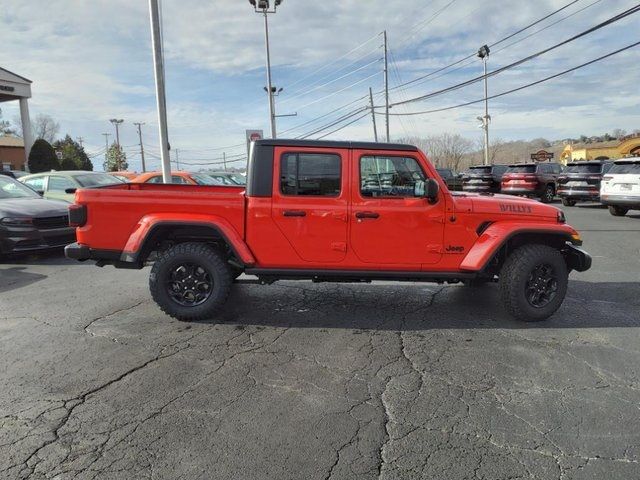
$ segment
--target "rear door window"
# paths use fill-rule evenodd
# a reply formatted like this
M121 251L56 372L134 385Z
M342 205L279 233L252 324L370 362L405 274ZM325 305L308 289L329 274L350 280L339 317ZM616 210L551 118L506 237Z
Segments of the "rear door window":
M65 192L66 189L71 188L78 188L70 179L64 177L58 176L50 176L48 184L48 191Z
M596 174L601 172L601 164L583 164L581 165L568 165L565 171L567 173L590 174Z
M281 192L285 195L308 196L323 196L336 197L340 195L341 187L341 156L333 154L298 153L286 153L281 156L280 181Z
M421 196L420 188L416 189L416 185L423 186L426 177L416 159L408 157L363 156L360 161L360 189L362 197L410 197Z

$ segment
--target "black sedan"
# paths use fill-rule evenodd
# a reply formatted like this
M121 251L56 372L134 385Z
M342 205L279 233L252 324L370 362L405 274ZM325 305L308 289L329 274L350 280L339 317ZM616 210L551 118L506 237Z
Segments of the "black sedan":
M21 183L7 176L0 175L0 255L4 254L36 251L62 247L75 241L75 230L68 225L68 203L60 201L43 199L39 194Z

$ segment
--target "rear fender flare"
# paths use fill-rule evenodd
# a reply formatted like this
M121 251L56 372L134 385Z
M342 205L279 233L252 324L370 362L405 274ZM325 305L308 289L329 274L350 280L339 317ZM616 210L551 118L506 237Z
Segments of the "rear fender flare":
M489 263L498 251L510 240L519 235L532 234L536 234L546 236L559 237L564 241L572 241L572 236L578 234L573 228L565 224L537 223L531 223L525 226L521 223L511 222L496 222L489 226L478 238L463 260L460 265L461 270L481 272Z
M177 217L173 214L150 214L141 218L127 241L122 253L121 260L127 262L135 262L143 250L146 242L158 228L176 226L182 227L191 225L209 227L213 229L225 240L239 260L247 266L255 265L255 259L247 244L233 226L223 217L212 215L191 214L186 217Z

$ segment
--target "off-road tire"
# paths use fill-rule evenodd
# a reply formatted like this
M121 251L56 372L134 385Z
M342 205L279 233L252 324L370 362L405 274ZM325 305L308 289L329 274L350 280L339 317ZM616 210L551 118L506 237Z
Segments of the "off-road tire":
M556 249L547 245L535 244L530 244L519 247L508 256L500 272L499 285L501 299L506 311L516 319L521 321L530 322L543 321L556 312L562 303L566 294L568 282L568 269L562 254ZM535 268L541 265L550 266L555 276L557 287L555 294L546 305L537 307L530 303L526 296L527 285Z
M202 243L180 243L160 253L152 268L149 279L149 286L152 297L164 313L181 321L195 321L214 318L216 313L227 300L233 279L230 267L223 257L214 248ZM185 263L194 264L204 269L213 283L208 297L201 304L189 306L181 305L171 297L167 284L173 269Z
M611 215L616 216L625 216L627 213L629 209L628 208L612 205L608 206L608 208Z
M540 196L540 201L543 203L550 203L554 200L555 194L555 189L553 185L550 184L546 186L544 191L541 197Z
M576 200L566 199L568 198L563 198L562 201L562 205L572 207L576 205Z

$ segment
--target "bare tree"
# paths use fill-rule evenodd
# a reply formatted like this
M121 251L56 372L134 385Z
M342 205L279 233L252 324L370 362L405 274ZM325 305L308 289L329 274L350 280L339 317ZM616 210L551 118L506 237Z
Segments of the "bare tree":
M43 139L50 143L53 143L60 130L60 126L58 122L53 119L50 115L44 114L37 114L31 123L31 128L35 139ZM23 133L22 124L19 117L15 117L13 122L18 136L23 137Z
M626 136L627 134L626 130L618 128L617 128L612 131L612 137L617 138L615 139L620 139Z

